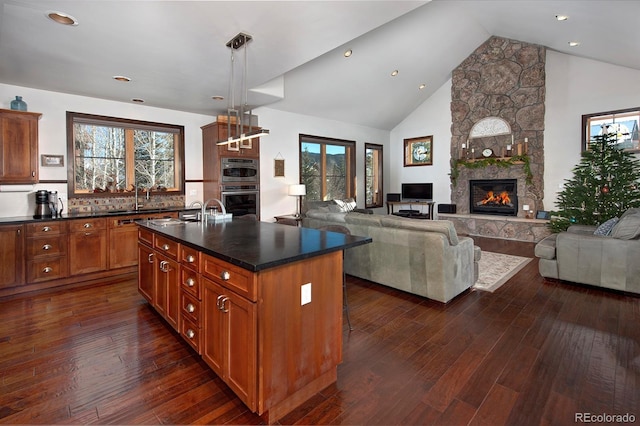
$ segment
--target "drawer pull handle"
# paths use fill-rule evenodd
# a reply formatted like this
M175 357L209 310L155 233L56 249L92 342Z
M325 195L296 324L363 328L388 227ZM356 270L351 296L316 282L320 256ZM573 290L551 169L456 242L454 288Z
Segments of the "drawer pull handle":
M195 280L192 278L188 278L186 281L187 286L190 287L194 287L195 283Z
M168 251L170 247L168 244L164 244L162 247L163 250Z
M91 228L93 225L90 223L86 223L82 226L84 226L84 228Z
M217 299L216 305L219 310L221 310L221 300L227 296L221 295L219 295Z
M148 253L148 263L154 263L153 256L154 258L154 253L150 253L149 255Z
M43 268L42 272L45 273L49 273L53 271L53 268L46 266L48 267Z
M52 246L48 244L44 244L46 245L43 245L42 249L46 251L50 250L52 247Z
M195 337L195 333L192 329L188 329L186 333L186 334L189 339L193 339Z
M193 255L189 255L186 257L186 261L189 263L191 263L195 262L195 257Z
M193 304L189 303L186 308L189 313L191 313L195 312L195 306Z
M48 232L52 230L49 226L44 226L42 229L43 232Z
M225 295L221 302L220 310L225 313L227 313L230 311L225 307L225 303L229 300Z
M161 261L160 264L160 269L161 271L166 273L170 271L169 262L165 261Z
M220 277L222 280L227 281L230 279L230 273L227 271L223 271L222 273L221 271Z

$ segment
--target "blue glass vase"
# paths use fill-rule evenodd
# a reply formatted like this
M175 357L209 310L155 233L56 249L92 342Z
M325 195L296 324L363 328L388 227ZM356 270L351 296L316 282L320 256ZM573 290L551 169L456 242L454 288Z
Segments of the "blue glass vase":
M26 111L27 111L27 106L26 102L23 101L21 96L16 96L15 100L11 100L11 107L10 105L11 110Z

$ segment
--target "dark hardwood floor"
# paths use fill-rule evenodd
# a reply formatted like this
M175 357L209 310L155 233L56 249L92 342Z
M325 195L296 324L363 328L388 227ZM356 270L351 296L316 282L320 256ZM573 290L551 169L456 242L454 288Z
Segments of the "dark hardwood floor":
M574 424L576 413L631 414L640 422L640 298L607 291L545 280L538 275L536 259L493 294L471 290L445 305L350 277L348 290L353 331L349 333L345 323L343 361L338 370L338 381L280 420L281 424L423 424L454 425L475 424L508 425ZM251 413L149 306L137 293L134 280L96 287L0 300L0 424L258 424L262 419ZM534 245L478 238L477 243L486 250L532 256Z

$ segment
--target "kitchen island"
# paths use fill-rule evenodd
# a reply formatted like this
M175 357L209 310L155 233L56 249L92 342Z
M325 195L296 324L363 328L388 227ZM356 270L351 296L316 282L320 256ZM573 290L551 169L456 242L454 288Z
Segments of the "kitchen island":
M359 237L271 223L236 220L218 223L149 220L139 222L139 291L149 302L253 412L257 413L271 424L337 379L337 366L342 361L343 267L343 250L372 242L369 237Z

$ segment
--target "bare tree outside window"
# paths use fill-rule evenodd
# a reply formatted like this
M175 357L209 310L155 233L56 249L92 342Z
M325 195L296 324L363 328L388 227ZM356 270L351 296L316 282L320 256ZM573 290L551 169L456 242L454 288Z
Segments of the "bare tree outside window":
M73 159L73 166L69 171L69 194L76 196L104 193L132 193L135 189L139 191L184 193L183 127L74 113L67 113L69 157Z

